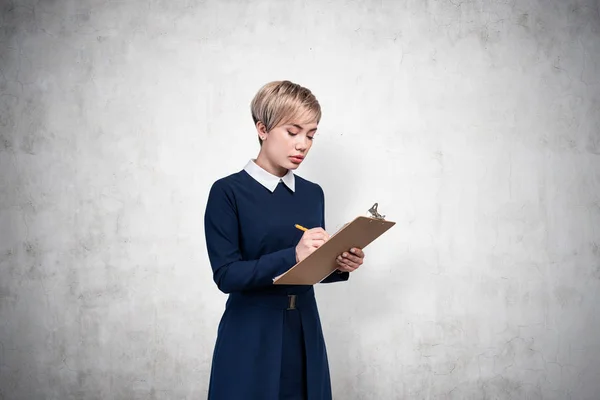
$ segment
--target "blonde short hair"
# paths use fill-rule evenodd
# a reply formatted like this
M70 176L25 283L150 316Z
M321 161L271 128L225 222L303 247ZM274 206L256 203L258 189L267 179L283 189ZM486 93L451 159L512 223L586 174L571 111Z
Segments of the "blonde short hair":
M283 81L275 81L265 84L257 93L251 102L251 112L255 125L260 120L266 127L267 132L278 126L293 122L314 122L319 123L321 118L321 111L320 104L310 90L290 81L285 80ZM262 146L262 141L259 137L259 142Z

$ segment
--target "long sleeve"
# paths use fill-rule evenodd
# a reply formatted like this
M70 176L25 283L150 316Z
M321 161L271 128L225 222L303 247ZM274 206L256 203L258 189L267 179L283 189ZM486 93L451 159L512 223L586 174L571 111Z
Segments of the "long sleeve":
M242 260L239 243L239 236L237 210L233 194L222 181L217 181L211 188L208 199L204 218L206 242L208 254L213 273L213 278L219 289L225 293L248 290L271 286L274 278L291 268L296 262L295 246L264 255L255 260Z
M349 272L341 272L336 270L320 282L323 283L331 283L343 281L347 281L349 278ZM323 189L319 186L321 197L322 210L321 211L321 226L326 230L325 219L325 201Z

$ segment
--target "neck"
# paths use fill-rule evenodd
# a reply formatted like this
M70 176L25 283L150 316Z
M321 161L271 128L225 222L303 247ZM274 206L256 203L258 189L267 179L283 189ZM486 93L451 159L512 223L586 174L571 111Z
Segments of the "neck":
M281 178L281 177L285 176L288 170L280 166L273 163L269 160L267 158L261 151L257 157L255 161L256 164L268 172L276 176Z

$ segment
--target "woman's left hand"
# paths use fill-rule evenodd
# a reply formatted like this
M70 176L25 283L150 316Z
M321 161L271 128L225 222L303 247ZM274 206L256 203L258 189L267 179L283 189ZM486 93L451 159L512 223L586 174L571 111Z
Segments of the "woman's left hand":
M364 257L364 253L362 249L356 248L352 248L349 252L345 252L338 256L336 260L338 265L338 270L344 272L352 272L358 268L363 264Z

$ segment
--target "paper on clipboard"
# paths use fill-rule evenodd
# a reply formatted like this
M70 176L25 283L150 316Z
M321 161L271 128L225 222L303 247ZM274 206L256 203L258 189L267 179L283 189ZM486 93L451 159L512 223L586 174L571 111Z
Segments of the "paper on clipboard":
M277 285L311 285L319 283L337 269L336 256L354 247L363 249L392 227L395 222L385 220L377 211L377 203L369 210L371 217L359 216L339 229L329 240L303 260L295 265L287 271L274 279L273 283Z

